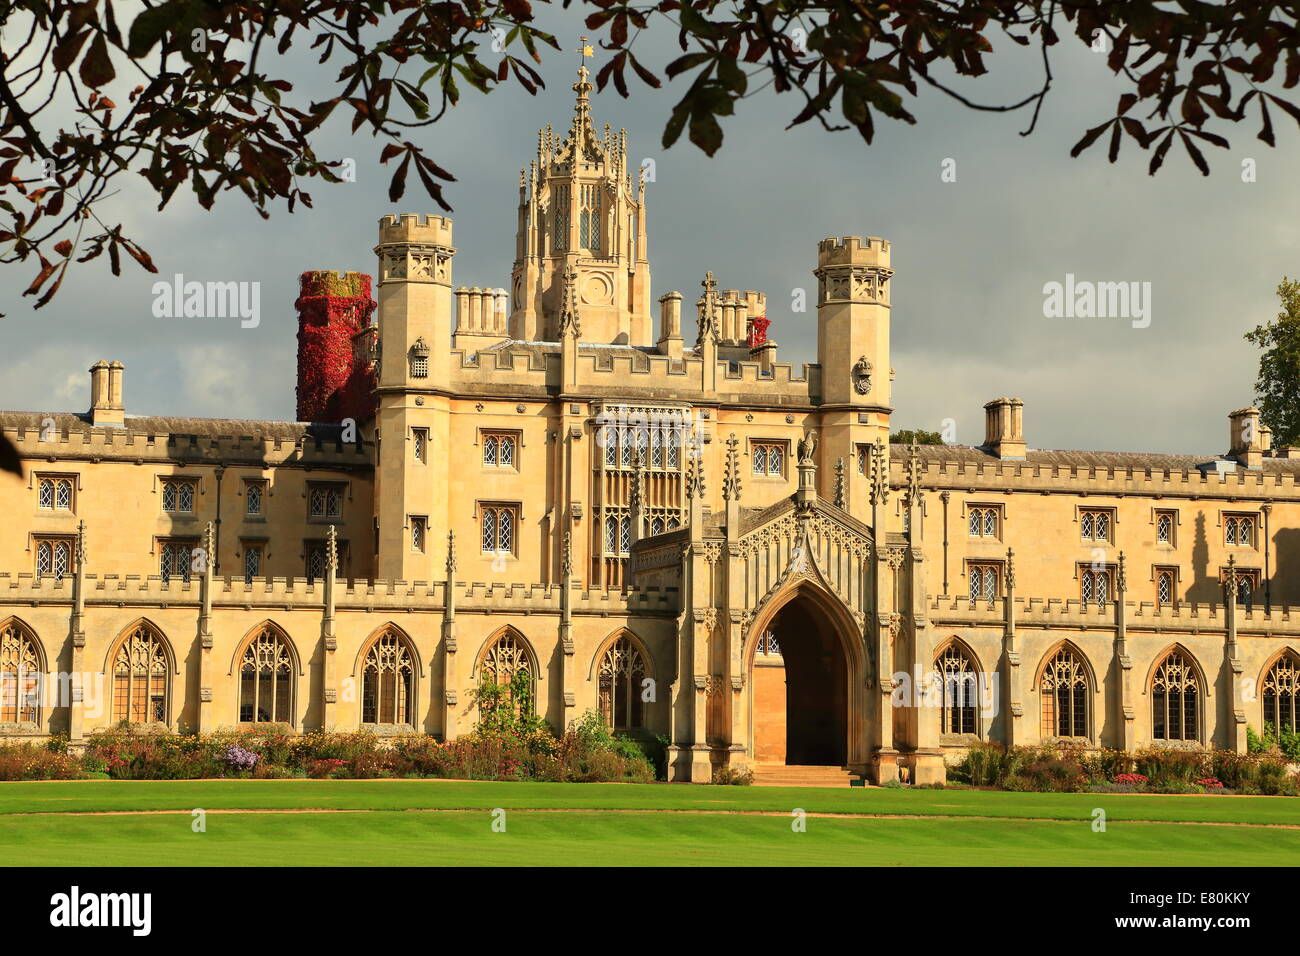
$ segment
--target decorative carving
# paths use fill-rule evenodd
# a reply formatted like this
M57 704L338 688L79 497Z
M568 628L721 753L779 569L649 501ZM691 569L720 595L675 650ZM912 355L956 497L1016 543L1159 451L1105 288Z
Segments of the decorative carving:
M872 363L862 354L853 367L852 374L855 391L862 396L869 393L872 387Z
M835 474L834 501L835 507L845 508L845 477L844 462L842 456L836 459Z
M716 309L717 296L716 289L716 282L712 271L708 271L705 278L701 283L704 289L702 305L697 322L697 349L707 341L717 343L720 338Z
M809 433L799 441L797 446L798 458L798 463L802 465L814 463L814 457L817 446L817 442L816 431Z
M871 504L876 505L884 505L889 500L889 458L887 449L883 438L878 438L871 448Z
M724 476L722 488L723 499L730 501L734 500L739 501L741 497L742 485L740 474L739 455L738 447L739 441L735 433L731 433L727 441Z
M448 532L447 556L445 566L445 570L448 576L453 575L457 570L457 562L454 530Z
M690 458L687 463L686 486L686 492L688 499L703 498L706 490L703 461L697 458Z
M559 332L561 339L568 335L576 339L581 336L581 328L577 308L576 285L578 274L576 269L570 268L565 275L561 308L559 319Z

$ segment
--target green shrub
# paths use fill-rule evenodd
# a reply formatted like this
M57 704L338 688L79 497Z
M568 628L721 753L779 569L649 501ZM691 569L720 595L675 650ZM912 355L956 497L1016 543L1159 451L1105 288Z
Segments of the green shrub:
M60 780L77 779L84 776L84 770L80 761L63 751L53 750L44 745L25 743L16 745L10 745L0 749L0 781L47 780Z
M716 785L747 786L752 785L754 777L752 769L748 768L740 768L724 765L714 769L711 782Z

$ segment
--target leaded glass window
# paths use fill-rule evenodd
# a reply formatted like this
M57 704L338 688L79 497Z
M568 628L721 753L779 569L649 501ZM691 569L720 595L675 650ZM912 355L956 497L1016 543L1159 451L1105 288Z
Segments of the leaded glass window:
M413 516L410 522L412 551L423 552L425 548L425 535L426 519L422 517L417 517Z
M482 510L481 526L482 530L482 549L484 553L509 554L514 552L514 529L516 514L514 508L506 506L484 506Z
M39 723L41 671L40 659L34 637L21 625L11 620L0 631L0 723Z
M985 537L996 538L998 534L998 509L991 507L971 507L968 513L968 519L969 536L974 537Z
M1225 534L1225 544L1231 546L1254 547L1254 518L1250 516L1229 516L1224 520Z
M530 713L533 709L535 677L530 654L521 636L513 630L508 630L500 634L485 651L479 669L480 677L482 681L506 688L506 699L515 707Z
M644 727L645 705L642 694L642 683L646 675L645 662L640 650L625 634L613 642L602 656L599 669L599 707L607 725L616 730L629 730Z
M248 482L245 487L246 515L251 516L259 516L263 514L265 487L264 482Z
M629 515L618 513L611 513L606 515L605 524L605 551L607 555L616 556L626 555L630 549L631 520Z
M516 438L513 434L483 433L483 462L485 466L502 467L514 467Z
M1110 601L1110 583L1111 579L1109 570L1086 567L1080 567L1081 603L1085 607L1092 603L1099 607L1103 607Z
M778 477L784 477L784 445L779 443L755 443L752 447L753 474L757 476Z
M56 580L61 580L73 570L73 542L69 539L36 539L36 574L41 577L52 577Z
M252 584L255 578L261 574L262 556L262 546L246 545L244 549L244 575L246 584Z
M392 631L386 631L372 643L365 656L362 671L362 722L366 724L379 724L414 725L415 667L413 653L404 637Z
M163 507L164 512L173 513L192 513L194 509L195 482L191 480L164 479L162 483Z
M113 673L113 718L115 722L140 723L166 723L169 710L169 656L163 636L145 623L132 629L120 643L114 656Z
M1295 732L1300 723L1297 719L1300 713L1300 658L1288 652L1278 659L1267 672L1262 689L1264 725L1278 732Z
M1197 674L1189 659L1181 650L1172 650L1156 668L1152 681L1153 738L1159 740L1195 741L1199 739L1198 725L1200 689Z
M981 600L985 601L991 606L999 595L999 566L995 564L977 564L973 563L969 565L968 572L970 601L973 603Z
M43 510L72 510L73 504L73 483L71 479L61 478L41 478L38 483L38 505Z
M1081 510L1079 519L1082 540L1091 541L1108 542L1110 538L1111 514L1110 510Z
M426 429L417 428L412 430L412 448L414 461L418 463L426 463L427 459L427 448L428 434Z
M978 687L977 674L972 661L958 644L950 643L938 657L936 667L941 683L940 733L949 734L977 734Z
M1156 520L1156 538L1158 544L1169 545L1173 543L1174 523L1174 515L1169 512L1158 512Z
M249 641L241 658L239 718L240 722L268 722L293 723L293 706L294 672L292 658L287 643L276 628L267 625Z
M169 541L163 543L160 550L160 574L163 581L167 582L176 577L185 582L189 582L191 574L191 557L192 543L187 541Z
M309 584L326 576L328 568L328 557L326 545L309 545L307 552L306 572Z
M318 484L310 486L309 497L309 513L311 518L341 518L343 503L343 488L337 485L330 485Z
M1086 669L1076 652L1069 646L1061 648L1045 666L1039 684L1042 709L1041 733L1043 737L1073 737L1086 738L1088 734L1089 681Z
M1169 569L1162 569L1157 571L1156 578L1157 603L1161 606L1172 604L1175 591L1175 573Z

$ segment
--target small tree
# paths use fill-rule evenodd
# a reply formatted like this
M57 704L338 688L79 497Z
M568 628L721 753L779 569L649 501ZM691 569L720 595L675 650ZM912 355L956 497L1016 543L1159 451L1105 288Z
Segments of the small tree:
M1300 283L1285 277L1276 289L1282 308L1275 321L1262 325L1245 334L1245 338L1262 349L1255 391L1263 422L1272 429L1274 444L1280 446L1300 444Z
M891 442L907 444L930 445L946 445L940 432L928 431L917 429L901 429L891 434Z

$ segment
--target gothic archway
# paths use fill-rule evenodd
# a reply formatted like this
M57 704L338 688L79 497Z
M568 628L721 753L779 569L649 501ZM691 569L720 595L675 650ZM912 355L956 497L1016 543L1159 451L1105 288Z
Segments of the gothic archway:
M865 653L855 620L839 600L811 580L803 579L772 599L755 620L748 635L746 665L749 711L748 748L756 764L817 765L859 767L865 766Z

